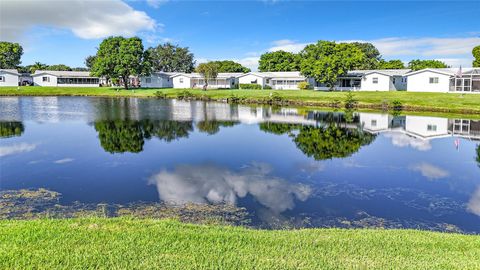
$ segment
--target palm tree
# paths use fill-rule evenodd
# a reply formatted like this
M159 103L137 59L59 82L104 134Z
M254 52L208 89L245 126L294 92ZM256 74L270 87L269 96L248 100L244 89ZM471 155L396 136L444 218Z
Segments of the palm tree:
M29 66L29 70L32 74L37 70L43 70L48 68L48 65L44 64L40 62L35 62L34 64Z

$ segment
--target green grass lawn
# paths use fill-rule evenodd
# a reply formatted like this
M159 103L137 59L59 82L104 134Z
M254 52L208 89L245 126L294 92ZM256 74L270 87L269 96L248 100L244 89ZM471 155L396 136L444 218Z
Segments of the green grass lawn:
M382 104L398 101L402 103L405 111L431 111L457 113L465 113L476 114L480 113L480 94L463 94L437 93L415 93L403 91L395 92L355 92L355 98L358 100L361 107L375 106L380 108ZM253 103L269 97L271 93L276 92L281 97L298 105L325 106L337 101L342 104L345 100L346 92L326 92L307 90L215 90L202 91L201 89L189 89L188 91L198 98L205 97L215 100L224 100L234 95L240 98L244 98L246 103ZM93 88L49 87L20 87L20 91L15 87L0 87L0 95L15 95L58 96L62 95L71 96L100 96L155 97L155 92L159 91L166 95L167 98L177 98L185 89L155 89L117 90L110 88Z
M166 220L115 218L111 219L93 218L81 219L53 219L22 221L4 220L0 221L0 269L214 269L480 269L480 236L440 233L410 230L330 229L316 229L272 231L209 225L194 225Z

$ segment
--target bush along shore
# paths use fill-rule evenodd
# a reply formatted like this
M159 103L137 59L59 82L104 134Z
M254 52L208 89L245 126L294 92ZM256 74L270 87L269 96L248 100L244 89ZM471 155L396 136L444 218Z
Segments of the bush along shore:
M171 220L124 218L88 218L21 220L0 220L0 269L207 269L480 269L480 236L409 230L335 229L269 230L257 230L239 227L216 225L201 225L187 224Z
M0 96L90 96L113 97L150 97L166 99L172 99L220 101L243 104L264 104L290 106L312 106L338 108L351 107L362 109L391 110L417 112L437 112L471 114L480 114L480 95L474 94L430 93L418 93L402 91L388 92L324 92L309 90L263 90L249 89L219 90L183 89L129 89L129 90L109 88L56 87L0 87Z

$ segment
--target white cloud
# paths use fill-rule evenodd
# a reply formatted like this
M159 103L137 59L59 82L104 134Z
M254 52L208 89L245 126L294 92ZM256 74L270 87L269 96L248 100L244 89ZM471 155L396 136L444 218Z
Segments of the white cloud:
M146 0L147 4L152 7L154 8L158 8L163 4L169 1L167 0Z
M235 60L233 61L235 61L246 67L251 69L253 71L257 70L258 66L258 62L260 58L261 57L246 57L241 59Z
M280 50L289 52L296 53L300 52L304 47L313 42L305 43L299 43L292 40L285 39L281 40L273 41L272 44L275 45L267 50L271 52L276 51L280 51Z
M384 136L388 138L391 138L392 142L393 145L399 147L406 147L408 146L420 151L427 151L431 149L431 145L429 140L424 140L407 135L403 133L397 132L391 132L389 133L385 133Z
M472 195L467 205L467 211L468 211L476 215L480 216L480 187L478 187Z
M74 159L70 158L65 158L63 159L56 160L52 163L58 164L62 164L67 163L74 161Z
M33 151L36 147L38 145L34 144L24 143L18 143L20 144L16 144L5 146L0 146L0 157L19 154Z
M52 0L36 1L34 0L6 0L1 2L0 31L0 40L18 41L28 29L37 26L49 27L61 29L67 29L73 32L77 36L84 39L88 39L101 38L112 35L118 35L131 36L142 30L154 31L157 26L155 20L149 17L145 12L135 10L127 4L119 0L105 0L101 1L85 0L58 1Z
M150 178L150 184L156 184L160 199L164 201L178 204L182 204L190 202L195 203L223 203L236 204L238 198L242 198L248 195L252 196L261 204L275 213L280 213L289 209L293 209L296 199L304 201L309 197L312 191L310 187L302 184L292 184L281 178L269 176L271 169L268 165L262 164L254 164L237 172L213 165L199 166L192 166L190 165L178 166L173 173L165 170L155 175Z
M441 168L425 162L423 162L418 164L410 166L409 169L413 171L419 172L425 177L431 180L434 180L444 178L449 176L450 174L449 172Z
M472 59L471 50L480 43L480 37L470 36L466 37L448 38L422 37L424 38L400 37L392 37L369 40L339 40L336 42L368 42L373 44L385 58L400 57L407 61L418 58L421 59L432 59L443 60L448 64L452 66L471 66ZM316 42L299 42L287 39L272 41L273 46L268 49L268 51L276 51L280 50L297 53L303 49L307 45Z

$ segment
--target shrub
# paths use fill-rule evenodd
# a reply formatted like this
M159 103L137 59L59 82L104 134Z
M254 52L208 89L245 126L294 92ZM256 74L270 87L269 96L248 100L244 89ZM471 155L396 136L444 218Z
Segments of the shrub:
M195 97L195 95L191 92L187 90L185 90L183 91L178 94L178 98L181 99L191 99Z
M346 96L345 104L345 108L349 109L354 108L357 106L358 101L355 98L355 94L354 96L353 92L348 92Z
M403 105L401 101L397 100L393 100L391 103L391 106L393 110L397 111L401 111L403 109Z
M237 95L232 94L231 96L227 98L227 102L232 103L240 103L244 101L245 99L246 98L235 96Z
M166 93L165 93L161 91L156 91L154 94L156 98L162 99L166 99L167 97Z
M308 82L300 82L301 83L298 83L297 87L299 88L297 89L305 90L310 89L310 86Z
M258 84L240 84L240 89L262 89L262 86Z
M263 89L268 90L272 89L272 87L268 85L265 85Z

